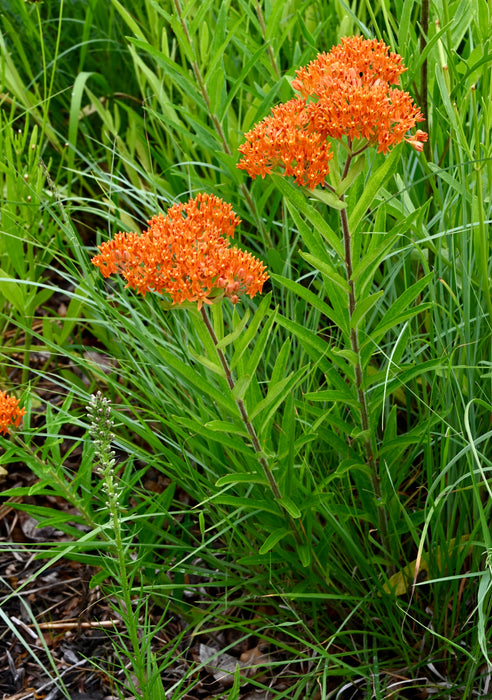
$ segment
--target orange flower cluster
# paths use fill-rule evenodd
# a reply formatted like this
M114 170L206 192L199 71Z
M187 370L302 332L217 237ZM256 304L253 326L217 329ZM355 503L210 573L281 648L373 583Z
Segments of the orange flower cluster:
M406 133L424 118L408 93L390 85L399 83L399 76L406 70L399 55L392 53L382 41L366 40L359 36L345 38L328 53L321 54L306 67L299 69L292 85L301 95L274 108L271 115L245 135L247 141L239 149L242 155L238 168L246 170L253 177L269 174L277 166L283 166L283 175L294 175L297 183L312 188L323 183L329 171L328 162L332 156L327 138L340 139L345 135L350 141L363 140L369 145L377 145L379 152L385 153L394 145L406 139L416 150L422 150L427 134L420 130L408 138Z
M13 426L19 427L22 418L25 413L25 408L18 408L19 400L14 397L9 395L5 392L0 392L0 433L7 434L9 433L9 428Z
M288 176L293 175L297 183L302 186L306 185L312 189L324 180L329 171L328 162L333 156L325 135L321 132L313 129L310 122L310 115L306 105L306 100L297 97L272 109L272 115L267 117L245 136L248 141L239 148L244 157L237 167L247 170L254 179L257 175L265 176L272 173L274 168L279 166L283 168L283 175Z
M260 291L268 277L263 264L250 253L231 246L227 237L233 238L235 228L240 222L230 205L214 195L201 194L184 204L177 204L171 207L166 215L160 214L148 221L149 227L141 236L136 233L117 233L114 239L99 246L100 254L92 258L92 263L99 268L105 277L119 273L128 281L127 286L135 289L144 295L149 291L169 294L173 304L180 304L186 301L198 303L198 309L205 303L211 303L212 290L219 290L235 304L245 292L251 297Z

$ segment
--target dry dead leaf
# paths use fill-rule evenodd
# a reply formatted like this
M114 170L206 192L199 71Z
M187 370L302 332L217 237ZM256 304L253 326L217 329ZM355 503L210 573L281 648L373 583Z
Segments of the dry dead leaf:
M240 664L245 667L243 674L248 677L255 674L260 666L268 665L270 659L269 655L265 653L257 646L242 653L240 657Z
M234 681L234 676L237 666L241 664L238 659L226 653L220 654L216 648L203 644L199 644L199 660L213 676L216 681L226 686L232 685Z

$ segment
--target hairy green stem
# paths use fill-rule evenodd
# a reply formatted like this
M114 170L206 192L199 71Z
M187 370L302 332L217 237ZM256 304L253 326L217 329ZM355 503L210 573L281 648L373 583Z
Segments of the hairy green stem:
M302 544L303 540L307 540L307 536L301 522L298 527L294 518L290 515L282 504L282 498L280 490L263 451L254 427L248 415L246 407L241 398L236 398L235 401L259 462L267 479L272 492L279 505L282 509L287 520L292 533L297 544ZM206 328L212 340L218 357L225 374L228 385L232 393L234 391L236 384L227 360L218 343L219 342L212 324L204 307L202 305L200 312ZM327 579L322 566L312 547L311 552L317 573L323 579Z
M91 396L87 409L87 414L90 421L90 435L95 447L95 472L102 480L102 491L106 496L105 505L108 511L114 538L112 543L114 547L116 571L111 572L117 579L121 587L123 604L125 611L125 621L133 655L133 666L143 698L148 697L145 689L147 685L145 665L142 661L142 654L139 641L139 622L132 609L132 579L129 575L121 522L121 511L119 501L121 491L115 471L115 454L111 447L114 436L112 432L113 422L111 418L111 407L109 401L98 391Z
M134 668L140 690L144 690L144 698L146 695L145 689L147 684L145 665L142 662L142 651L140 647L139 636L139 620L135 615L132 608L132 583L128 576L128 571L127 567L120 521L119 507L116 498L108 497L108 504L114 537L114 543L117 557L117 561L119 580L123 595L123 602L126 613L126 621L128 633L134 657Z

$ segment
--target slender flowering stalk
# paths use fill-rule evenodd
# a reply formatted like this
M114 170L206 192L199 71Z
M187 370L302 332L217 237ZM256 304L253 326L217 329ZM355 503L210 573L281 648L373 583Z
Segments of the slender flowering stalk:
M422 151L428 135L421 130L411 133L417 123L425 120L410 95L399 87L400 76L405 70L401 56L391 52L383 42L356 36L345 38L329 52L320 54L308 66L298 69L291 86L300 94L288 102L273 109L271 115L245 135L246 141L239 149L242 156L238 165L254 178L277 171L284 176L293 175L297 184L314 189L317 185L325 186L336 194L335 190L326 180L335 142L343 143L346 154L341 180L347 177L355 156L372 146L385 155L396 144L405 141L418 151ZM350 323L349 342L352 354L363 448L378 508L380 537L384 548L390 553L386 511L383 507L378 463L374 442L375 432L368 409L357 323L351 323L357 308L356 286L353 277L353 247L347 210L345 206L339 209L344 248L343 260L348 286L347 298ZM337 196L345 205L345 194Z
M121 520L121 507L119 501L121 490L114 470L115 462L115 454L111 447L114 436L112 429L114 424L111 415L111 403L99 391L91 396L87 409L87 415L90 421L89 433L95 446L96 466L96 472L102 480L102 487L107 499L105 505L107 509L114 537L115 563L117 567L118 578L121 588L126 618L125 620L135 662L142 656L139 641L139 623L132 609L132 582L128 572ZM141 664L135 663L135 672L140 687L144 688L147 680L145 670Z
M268 480L272 492L275 498L279 501L281 500L281 494L278 485L265 457L263 452L254 427L249 418L245 404L241 398L236 398L236 404L249 436L254 449L258 457L258 460ZM201 312L202 318L214 345L220 362L224 371L231 393L234 392L236 384L226 358L224 354L219 346L219 342L209 318L203 306Z
M240 222L230 205L212 195L201 194L184 204L177 204L170 208L167 215L159 214L149 221L149 228L141 235L134 233L118 233L113 240L103 243L99 248L100 253L91 260L97 266L105 277L114 274L122 274L128 285L144 295L149 291L170 295L173 305L196 301L200 309L203 303L210 304L219 296L228 296L234 304L244 292L252 297L261 291L264 283L268 278L264 264L248 252L231 246L228 238L233 238L235 228Z
M361 358L358 326L350 326L350 341L351 349L356 359L354 368L355 374L355 382L359 406L361 425L364 438L363 443L366 462L369 468L371 482L378 509L379 528L382 542L387 551L390 552L388 522L386 510L382 506L382 496L380 476L375 451L373 447L374 431L370 421L367 398L363 385L364 377ZM344 243L345 257L344 261L349 288L348 301L349 317L352 318L356 310L356 302L355 285L351 275L353 271L351 237L346 208L339 210ZM347 160L346 171L350 168L350 155ZM344 194L339 198L344 202Z
M248 433L259 463L268 481L271 491L278 503L283 509L285 516L295 540L298 544L302 544L303 536L306 540L306 534L300 520L299 523L299 529L294 519L287 511L282 504L282 496L277 482L266 457L263 451L254 426L249 417L246 406L241 398L236 398L235 401L242 419ZM224 371L231 393L235 391L236 384L227 360L222 350L219 346L219 342L209 318L205 309L202 307L201 312L202 318L216 349L217 355ZM314 550L312 554L314 562L318 572L323 579L325 575L324 570Z
M98 463L96 468L98 473L105 481L103 487L111 498L117 496L117 492L114 486L114 477L115 455L111 447L114 436L112 431L113 425L110 402L98 391L96 395L91 395L90 401L87 407L87 415L91 421L90 428L90 434L95 446ZM107 482L111 482L109 488Z
M25 413L25 408L19 408L19 400L5 392L0 392L0 433L7 434L10 432L10 428L14 427L18 428Z
M233 237L235 228L240 222L230 205L211 195L201 194L186 204L173 206L166 215L158 215L149 222L149 229L140 236L135 233L118 233L114 240L102 244L99 248L100 254L91 259L105 277L117 273L123 274L129 285L144 295L149 291L162 292L170 296L174 306L186 301L195 302L213 342L231 391L236 387L225 357L218 345L218 339L202 304L211 304L222 296L228 296L233 304L245 293L252 297L261 290L268 277L263 264L248 252L230 246L226 236ZM264 455L243 401L237 398L236 404L276 500L281 500L280 491ZM103 444L102 438L98 438L99 444Z

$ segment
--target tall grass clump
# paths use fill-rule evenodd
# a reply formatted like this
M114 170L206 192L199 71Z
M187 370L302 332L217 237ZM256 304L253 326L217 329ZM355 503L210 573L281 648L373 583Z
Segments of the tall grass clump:
M0 140L4 154L1 228L2 390L22 398L23 424L0 439L3 468L23 462L35 476L34 484L9 487L4 495L21 502L13 505L65 533L65 541L39 546L39 556L87 564L126 627L110 634L115 653L109 674L120 697L193 697L214 661L190 655L190 638L217 641L216 655L229 651L238 661L219 697L240 697L254 689L279 697L405 697L408 691L462 699L486 692L490 667L491 534L491 220L492 152L490 36L492 24L489 3L399 0L371 7L366 3L322 2L217 3L186 0L91 3L26 3L16 0L3 15L0 48ZM39 51L29 55L17 37L21 29ZM268 650L247 663L238 648ZM178 619L181 630L174 639L164 630ZM69 511L52 506L58 497L71 506Z

